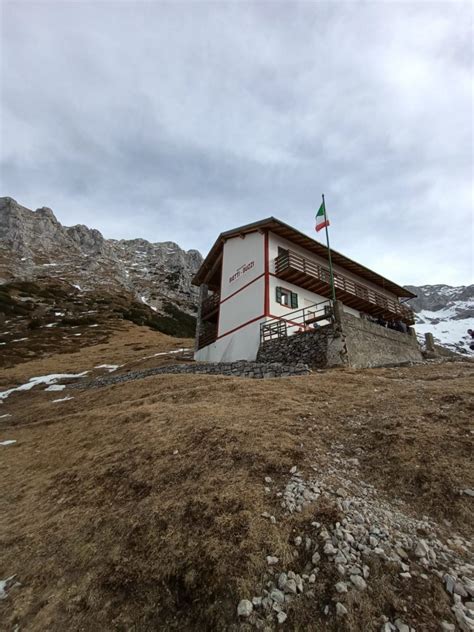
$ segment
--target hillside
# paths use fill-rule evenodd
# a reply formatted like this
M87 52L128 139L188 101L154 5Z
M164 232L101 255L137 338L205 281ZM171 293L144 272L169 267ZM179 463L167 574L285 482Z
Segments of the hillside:
M474 481L472 467L473 363L457 361L388 369L319 371L304 377L258 380L197 375L160 375L100 388L84 388L92 376L127 374L134 369L186 361L192 341L174 338L124 322L106 341L77 350L19 364L1 372L0 447L2 458L0 537L3 552L0 572L0 617L7 630L219 630L400 631L471 630L473 585L472 510ZM35 388L5 392L26 382L36 377Z
M34 212L20 205L11 198L0 198L0 367L9 366L18 362L59 352L66 352L106 340L126 320L177 336L194 336L197 290L190 283L202 260L201 254L192 250L186 252L173 242L151 243L142 239L114 241L105 239L99 231L82 226L64 227L49 208L41 208Z

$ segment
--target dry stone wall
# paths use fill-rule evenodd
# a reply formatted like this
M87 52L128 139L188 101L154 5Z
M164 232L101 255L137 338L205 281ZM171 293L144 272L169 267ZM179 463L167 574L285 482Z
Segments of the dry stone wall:
M260 345L257 357L257 362L270 362L274 361L289 364L302 362L313 368L322 368L341 365L345 363L345 352L342 337L337 327L333 325L328 325L309 332L304 332L287 337L270 340L265 342Z
M309 374L311 371L305 363L295 363L288 365L276 362L262 362L238 361L230 363L195 363L172 365L130 372L122 375L101 377L85 383L83 382L71 385L70 388L80 388L97 387L120 383L160 374L205 374L252 378L256 379L290 377Z

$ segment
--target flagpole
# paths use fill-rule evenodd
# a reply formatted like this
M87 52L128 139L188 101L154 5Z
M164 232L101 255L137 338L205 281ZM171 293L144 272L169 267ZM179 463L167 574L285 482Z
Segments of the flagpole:
M335 303L336 297L334 279L333 268L332 264L331 251L330 247L328 230L326 210L324 193L322 197L324 211L325 223L325 229L327 242L328 254L329 265L330 277L330 281L332 293L332 299Z

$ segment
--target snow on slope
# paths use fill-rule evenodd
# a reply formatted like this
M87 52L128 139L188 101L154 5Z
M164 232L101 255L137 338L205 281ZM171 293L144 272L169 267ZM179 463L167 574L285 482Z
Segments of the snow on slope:
M474 285L454 287L444 285L408 287L417 294L418 298L410 302L416 313L416 321L415 329L421 340L426 332L432 333L437 342L452 350L464 353L473 354L470 345L474 341L467 332L468 328L474 330Z

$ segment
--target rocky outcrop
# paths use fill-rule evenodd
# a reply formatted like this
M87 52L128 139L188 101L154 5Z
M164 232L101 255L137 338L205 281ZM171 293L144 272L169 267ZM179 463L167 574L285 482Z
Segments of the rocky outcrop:
M32 211L20 205L10 197L0 198L0 283L17 279L24 280L34 280L48 277L68 281L82 292L102 288L132 291L140 300L162 314L166 305L172 303L182 310L192 314L196 312L197 291L191 284L191 279L203 260L197 250L185 251L173 242L151 243L144 239L124 240L106 240L98 230L82 225L66 227L59 222L51 209L45 207Z

